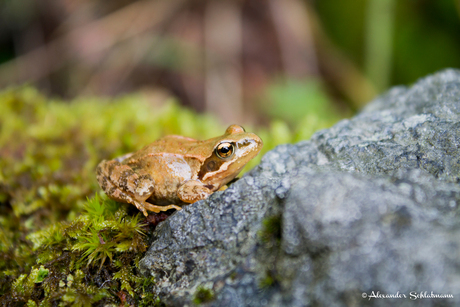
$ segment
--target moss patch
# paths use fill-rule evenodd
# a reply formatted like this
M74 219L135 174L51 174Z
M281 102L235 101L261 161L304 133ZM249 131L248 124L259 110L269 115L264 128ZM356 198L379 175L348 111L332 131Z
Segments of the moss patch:
M152 292L154 281L138 274L138 262L147 249L148 235L153 230L152 219L147 220L132 206L117 203L94 194L99 191L94 172L97 163L138 149L163 135L170 134L179 134L205 138L213 137L214 131L225 130L209 116L200 116L186 109L179 108L172 100L157 101L153 98L140 95L131 95L111 101L102 99L79 99L69 103L47 99L31 87L10 88L0 93L0 260L0 302L5 305L15 306L21 304L32 306L39 305L85 306L111 304L129 304L151 306L158 303Z
M266 248L278 247L280 243L281 239L281 235L282 227L281 223L282 221L282 215L275 215L265 218L262 222L262 229L258 233L260 240L264 243Z
M213 299L214 301L214 292L211 290L204 287L198 287L198 288L194 296L193 302L198 305L201 304L211 302Z
M265 218L262 222L262 229L258 232L258 236L261 243L261 257L263 257L266 269L262 274L259 274L259 280L258 285L260 290L265 290L278 284L279 276L277 265L278 259L281 252L280 246L282 237L282 214L276 214Z
M134 206L117 203L97 194L100 190L95 179L95 167L103 159L110 159L137 150L164 135L177 134L202 139L215 137L218 131L224 132L226 128L210 116L200 115L177 105L173 100L139 94L125 96L112 100L97 98L81 98L67 103L47 98L31 87L19 87L0 91L0 304L8 306L26 305L31 306L101 306L109 304L122 305L153 306L160 303L153 293L154 280L140 275L137 264L147 249L148 239L156 223L167 218L163 214L145 219ZM318 119L301 122L294 129L280 121L273 122L267 129L254 130L247 126L247 131L255 131L264 141L264 147L258 158L250 162L249 167L256 165L264 153L280 143L294 142L302 138L309 137L314 130L325 127L327 121ZM268 225L263 240L276 244L277 230ZM204 291L196 297L206 301L209 297Z

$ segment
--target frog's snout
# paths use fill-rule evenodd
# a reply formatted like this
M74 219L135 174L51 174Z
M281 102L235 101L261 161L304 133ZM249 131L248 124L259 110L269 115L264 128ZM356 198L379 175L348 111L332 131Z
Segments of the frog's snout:
M238 144L238 148L243 151L248 153L253 152L255 156L261 149L263 145L262 141L258 136L254 134L250 134L247 138L242 139L236 144Z

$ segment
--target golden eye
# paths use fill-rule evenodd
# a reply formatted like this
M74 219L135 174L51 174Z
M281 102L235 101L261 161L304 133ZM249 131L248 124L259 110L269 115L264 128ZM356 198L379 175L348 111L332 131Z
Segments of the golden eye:
M219 144L216 149L216 154L218 157L223 159L231 157L234 153L234 146L232 143L226 142L222 142L224 143Z

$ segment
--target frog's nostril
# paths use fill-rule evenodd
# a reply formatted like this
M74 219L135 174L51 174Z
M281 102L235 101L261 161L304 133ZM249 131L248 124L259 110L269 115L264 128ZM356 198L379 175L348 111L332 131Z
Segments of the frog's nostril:
M249 138L241 140L242 141L238 142L239 148L246 147L248 146L255 147L262 144L262 140L258 137L254 135L254 137Z

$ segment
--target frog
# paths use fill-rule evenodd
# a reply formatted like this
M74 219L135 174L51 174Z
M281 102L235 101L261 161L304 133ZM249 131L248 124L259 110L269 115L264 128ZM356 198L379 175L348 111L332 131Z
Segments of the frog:
M135 152L126 154L112 160L104 160L97 165L96 172L96 177L100 187L110 199L120 202L135 205L147 218L149 210L155 213L172 209L181 210L184 205L190 204L207 198L216 191L224 189L229 182L235 179L245 165L259 153L263 145L262 139L255 134L247 132L240 125L230 125L223 135L206 140L200 140L178 135L169 135L159 139Z

